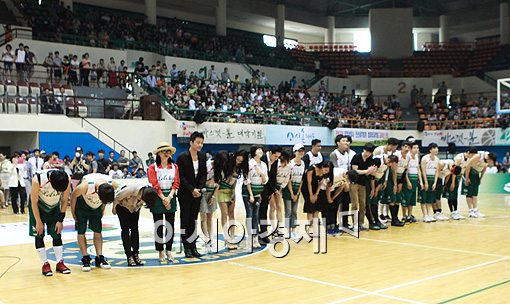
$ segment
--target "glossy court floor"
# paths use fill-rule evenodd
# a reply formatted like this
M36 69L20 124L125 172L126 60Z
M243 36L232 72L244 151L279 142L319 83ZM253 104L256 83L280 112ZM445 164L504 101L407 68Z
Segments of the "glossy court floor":
M311 243L291 244L291 250L285 258L274 258L267 249L253 254L228 255L202 260L207 262L181 260L174 265L126 268L120 242L120 232L116 218L108 210L105 215L106 255L114 267L110 270L94 269L88 273L83 273L78 265L79 256L71 221L66 220L64 239L66 246L66 261L72 270L70 275L55 274L51 277L43 277L40 272L41 267L31 238L27 236L27 215L13 215L10 209L0 209L0 303L255 303L486 303L510 303L510 195L481 195L480 208L487 218L431 223L417 223L400 228L392 227L385 231L362 232L359 239L347 235L327 239L327 253L315 254ZM151 216L147 210L143 210L141 221L141 238L147 241L141 256L152 265L158 265L152 243ZM462 214L466 216L466 204L463 196L460 203ZM239 220L244 217L243 205L236 208ZM421 212L417 209L414 213L421 218Z

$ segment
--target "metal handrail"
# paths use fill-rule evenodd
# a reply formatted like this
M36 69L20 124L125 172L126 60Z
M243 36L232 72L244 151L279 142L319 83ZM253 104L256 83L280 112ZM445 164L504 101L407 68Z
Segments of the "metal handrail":
M97 138L100 140L100 134L103 134L113 142L113 150L116 151L116 145L120 146L120 147L128 152L129 160L131 157L131 149L130 151L127 147L120 143L112 137L95 125L86 119L87 118L80 117L81 119L81 125L82 129L84 126L84 122L85 122L97 130L98 134Z

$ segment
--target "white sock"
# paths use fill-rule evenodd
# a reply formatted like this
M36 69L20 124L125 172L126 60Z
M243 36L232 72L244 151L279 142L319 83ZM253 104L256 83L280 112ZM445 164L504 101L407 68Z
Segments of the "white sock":
M389 205L384 204L383 207L383 214L386 216L388 216L388 207Z
M383 205L379 203L378 206L378 215L383 215L383 213L384 205Z
M37 252L39 257L42 264L45 264L47 262L47 258L46 251L44 247L36 249Z
M55 256L57 262L59 262L63 260L63 246L54 246L53 248Z

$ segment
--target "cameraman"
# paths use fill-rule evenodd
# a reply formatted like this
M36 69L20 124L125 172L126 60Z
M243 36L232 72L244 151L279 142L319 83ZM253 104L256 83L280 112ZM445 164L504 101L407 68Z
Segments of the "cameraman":
M69 166L69 167L72 172L71 181L73 189L77 186L80 181L89 169L89 165L87 164L86 163L85 159L83 156L83 152L81 147L76 147L75 152L75 156L71 162Z

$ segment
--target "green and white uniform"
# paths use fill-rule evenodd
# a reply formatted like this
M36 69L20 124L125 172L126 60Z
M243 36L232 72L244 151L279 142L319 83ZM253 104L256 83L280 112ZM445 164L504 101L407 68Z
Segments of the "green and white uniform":
M54 240L61 238L61 235L56 233L55 226L60 216L62 193L57 192L51 185L48 177L52 171L58 171L55 169L36 171L35 175L38 179L39 183L39 189L38 200L37 202L41 221L46 225L48 234L50 234ZM29 213L29 236L43 237L44 233L38 236L36 230L36 222L32 207L31 195L29 195L28 205Z
M102 226L103 204L99 197L98 193L96 191L96 182L99 180L105 180L108 184L112 185L112 178L104 174L95 173L93 174L85 175L80 183L80 184L84 181L87 183L88 187L86 194L80 195L77 199L75 210L76 220L75 228L79 234L85 234L88 225L89 229L97 233L102 233Z
M487 164L485 160L489 152L479 151L478 153L480 156L480 161L472 165L469 174L470 183L467 187L463 179L461 194L470 197L474 197L478 196L478 192L480 184L480 176L482 171L486 168Z
M259 165L254 159L250 159L249 164L249 169L247 179L246 179L242 188L242 196L247 197L251 196L250 195L246 185L250 184L252 191L254 197L260 196L263 192L264 184L262 181L262 176L258 174L256 168L258 167L261 173L265 175L267 180L268 169L266 163L261 161Z
M291 160L289 165L290 169L290 180L292 185L292 189L295 196L299 194L299 187L301 183L305 169L304 163L302 161L300 165L296 164L294 160ZM285 187L282 192L284 193L282 195L284 200L291 200L291 194L288 188L289 187Z
M381 200L382 196L385 191L380 191L372 198L370 198L370 193L372 190L370 180L373 179L375 180L375 188L377 189L378 185L380 185L384 183L384 181L388 178L387 171L388 173L388 168L386 164L384 162L384 156L379 156L375 158L380 158L381 160L381 164L379 168L378 168L373 176L369 177L369 182L367 186L366 193L366 205L369 206L370 204L377 205L380 200Z
M413 159L409 152L409 161L407 167L407 176L411 182L412 188L409 190L407 186L407 182L404 182L402 189L402 198L401 202L402 206L406 207L411 206L416 206L417 196L417 192L419 180L419 165L420 167L419 159L419 155L415 155Z
M441 193L442 187L440 184L439 178L436 185L436 190L432 190L432 185L433 187L436 172L439 165L439 157L435 156L436 157L432 160L429 153L422 158L422 163L425 162L426 164L426 173L428 186L428 190L423 189L421 203L430 204L435 203L436 200L441 198Z

